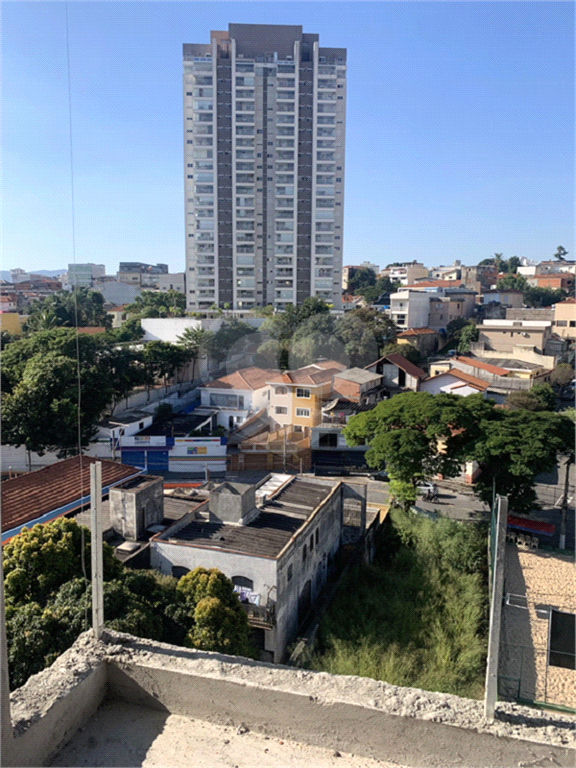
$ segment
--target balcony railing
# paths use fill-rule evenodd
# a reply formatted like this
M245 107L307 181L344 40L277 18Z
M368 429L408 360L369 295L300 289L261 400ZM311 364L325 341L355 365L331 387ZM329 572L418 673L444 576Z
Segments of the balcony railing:
M249 623L254 626L272 628L275 624L275 608L273 604L269 606L258 606L251 603L246 603L242 602L241 605L247 615Z

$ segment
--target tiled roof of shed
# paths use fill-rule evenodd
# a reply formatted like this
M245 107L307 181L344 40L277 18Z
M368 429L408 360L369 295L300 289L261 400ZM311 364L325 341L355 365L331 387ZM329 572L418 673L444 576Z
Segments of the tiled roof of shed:
M398 334L398 338L402 338L406 337L417 336L427 334L433 334L438 333L435 331L427 327L423 327L419 328L411 328Z
M1 511L2 533L35 520L52 511L76 501L90 493L90 465L100 460L102 464L102 487L110 486L138 473L138 469L130 466L83 455L71 458L5 481L1 485L1 495L2 507Z
M505 376L509 374L509 370L486 363L477 358L472 358L460 356L453 358L453 360L478 369L486 371L495 375Z
M418 379L423 379L427 377L427 373L398 353L393 353L383 357L367 366L364 368L370 368L378 363L386 361L396 366L410 375Z

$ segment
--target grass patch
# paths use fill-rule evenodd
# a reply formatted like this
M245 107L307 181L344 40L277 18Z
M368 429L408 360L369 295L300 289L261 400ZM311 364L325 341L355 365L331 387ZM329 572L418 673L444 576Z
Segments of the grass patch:
M483 698L488 627L486 531L482 526L458 523L441 517L437 522L394 508L380 532L375 559L370 566L358 565L350 571L319 626L318 649L311 662L311 668L337 674L358 675L385 681L391 684L451 693L471 698Z

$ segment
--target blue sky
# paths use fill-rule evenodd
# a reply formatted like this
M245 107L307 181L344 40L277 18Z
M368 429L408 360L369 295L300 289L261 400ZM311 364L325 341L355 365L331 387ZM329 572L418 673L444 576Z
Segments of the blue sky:
M455 258L472 265L496 252L535 259L550 258L561 243L574 259L574 4L570 2L281 2L68 2L76 261L103 263L113 275L120 260L168 263L172 272L184 269L181 43L208 43L210 29L227 29L228 22L302 24L305 31L319 33L321 45L348 48L348 81L344 265L369 260L379 264L416 259L430 266L451 263ZM2 3L3 65L3 240L1 268L58 269L73 261L73 251L65 3L20 1Z

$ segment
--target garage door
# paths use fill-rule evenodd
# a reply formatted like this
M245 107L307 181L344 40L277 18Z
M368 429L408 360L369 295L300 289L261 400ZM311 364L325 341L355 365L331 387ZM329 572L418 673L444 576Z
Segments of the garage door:
M121 459L123 464L144 468L146 464L145 450L134 450L122 449L121 454Z

